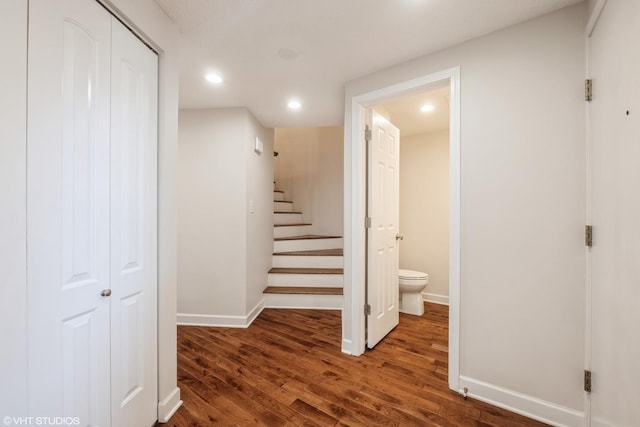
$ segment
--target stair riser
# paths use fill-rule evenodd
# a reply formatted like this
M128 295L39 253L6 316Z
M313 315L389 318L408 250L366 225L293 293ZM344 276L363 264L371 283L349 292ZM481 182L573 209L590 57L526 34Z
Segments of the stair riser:
M302 214L297 213L295 214L288 214L274 213L274 224L278 225L283 224L297 224L303 222Z
M276 268L343 268L343 256L301 256L273 255L273 267Z
M284 193L280 192L274 192L273 195L274 201L280 201L284 200Z
M274 238L289 237L305 235L309 235L312 234L312 225L303 225L301 226L274 227Z
M268 276L268 286L284 286L307 287L343 287L343 274L288 274L270 273Z
M327 238L325 239L310 239L292 240L274 241L274 253L282 252L301 251L331 249L339 249L343 247L343 238Z
M343 295L304 295L274 294L264 294L264 304L265 308L279 308L302 309L322 309L341 310L343 307Z
M274 212L292 212L293 210L293 203L285 202L279 201L281 202L275 201L274 204Z

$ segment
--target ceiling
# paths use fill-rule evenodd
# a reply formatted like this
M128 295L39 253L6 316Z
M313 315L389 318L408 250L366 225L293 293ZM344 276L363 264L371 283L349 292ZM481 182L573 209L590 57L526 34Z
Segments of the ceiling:
M197 108L247 107L265 127L325 126L343 125L344 107L344 84L350 80L465 41L581 1L577 0L155 0L181 30L180 108ZM222 84L212 85L204 80L204 73L215 70L225 79ZM289 111L287 101L296 97L303 106L297 111Z
M433 89L423 93L408 96L382 104L373 108L382 109L389 121L400 130L401 137L433 132L449 129L449 100L450 88L448 85L437 89ZM433 111L426 112L422 112L421 108L426 105L433 105Z

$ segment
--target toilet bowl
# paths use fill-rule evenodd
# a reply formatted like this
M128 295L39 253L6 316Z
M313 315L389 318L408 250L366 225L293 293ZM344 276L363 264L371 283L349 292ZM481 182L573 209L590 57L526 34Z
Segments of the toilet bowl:
M400 269L399 272L399 294L400 300L399 311L402 313L416 315L420 316L424 314L424 306L421 293L427 285L429 277L427 273L412 270Z

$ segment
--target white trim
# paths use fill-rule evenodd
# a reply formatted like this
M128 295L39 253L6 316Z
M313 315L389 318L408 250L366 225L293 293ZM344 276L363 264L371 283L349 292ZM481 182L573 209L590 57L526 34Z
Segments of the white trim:
M170 394L158 403L158 423L167 423L183 403L183 402L180 398L180 390L177 386Z
M343 331L350 331L349 337L343 332L342 352L358 356L364 352L365 342L365 318L363 309L365 301L365 266L366 256L364 219L365 215L366 178L365 174L366 152L362 132L365 123L364 108L394 98L430 89L444 81L448 81L450 88L450 244L449 263L450 267L449 326L449 388L458 390L459 374L460 292L460 67L455 67L435 73L384 87L346 99L346 111L351 114L345 118L345 209L344 304L349 317L343 317Z
M284 309L307 309L330 310L342 310L343 306L343 295L324 295L302 294L265 294L265 299L264 304L265 308Z
M425 292L421 293L423 301L442 305L449 305L449 297L448 295L444 295Z
M459 393L464 394L464 389L467 388L467 395L470 397L544 423L556 426L578 427L583 425L584 421L584 413L576 410L559 405L511 390L468 377L460 376L460 388Z
M587 37L591 36L594 29L605 5L608 0L597 0L595 5L588 19L586 26L585 33Z
M248 328L251 324L264 309L264 300L261 300L246 316L228 316L220 315L198 314L193 314L177 313L177 325L190 326L222 327L243 328Z
M349 355L353 355L344 349L347 349L352 348L352 344L351 340L345 339L343 337L342 342L342 352Z

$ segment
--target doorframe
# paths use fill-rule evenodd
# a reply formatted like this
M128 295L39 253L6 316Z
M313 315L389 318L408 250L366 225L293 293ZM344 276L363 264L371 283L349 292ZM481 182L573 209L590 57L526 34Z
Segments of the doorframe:
M364 220L366 213L366 146L364 135L366 108L399 97L425 91L448 81L450 88L450 157L449 164L450 186L449 227L449 329L448 378L449 386L452 390L459 391L460 310L460 262L461 258L460 227L461 196L460 180L461 166L460 135L460 66L416 78L378 87L365 93L347 98L347 106L351 111L351 121L345 119L345 245L344 272L345 284L344 288L343 333L342 352L357 356L365 352L365 316L364 312L366 289L366 232Z

